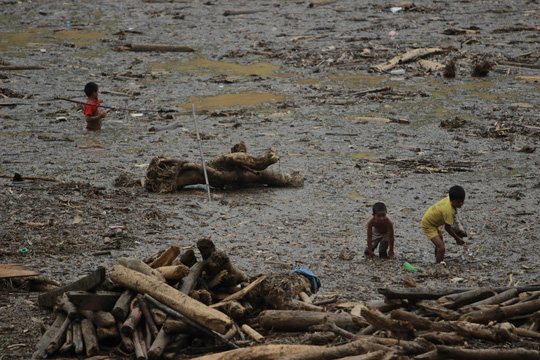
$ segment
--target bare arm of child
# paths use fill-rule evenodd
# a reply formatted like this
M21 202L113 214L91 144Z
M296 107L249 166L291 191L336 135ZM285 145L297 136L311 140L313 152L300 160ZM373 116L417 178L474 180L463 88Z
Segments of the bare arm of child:
M93 116L89 115L85 115L85 120L88 122L95 121L104 118L106 115L107 114L103 112L99 112L99 113Z
M389 251L388 253L389 259L395 259L394 246L394 229L393 222L389 219L388 218L389 223L388 227L389 235Z
M372 249L372 231L373 221L373 217L369 219L367 225L367 247L370 258L375 256L375 254Z
M451 225L447 224L444 225L446 231L453 237L458 245L464 245L465 243L462 238L459 237L454 231Z

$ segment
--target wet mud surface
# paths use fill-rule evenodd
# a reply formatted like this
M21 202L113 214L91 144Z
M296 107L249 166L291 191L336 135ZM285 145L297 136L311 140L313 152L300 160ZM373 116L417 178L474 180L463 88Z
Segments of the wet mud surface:
M308 9L308 2L175 2L105 1L65 3L4 1L1 8L0 45L2 65L45 65L43 70L0 71L0 102L26 104L0 107L0 174L62 178L65 182L0 179L0 263L21 263L45 276L68 284L102 264L110 268L121 255L143 258L172 244L191 248L199 238L209 237L250 275L289 271L303 265L319 276L322 283L321 296L339 296L344 300L369 300L380 297L376 288L400 284L411 276L423 287L500 286L537 283L540 254L538 244L539 200L539 83L519 77L539 76L538 41L539 8L537 2L513 1L415 2L415 7L392 13L392 3L344 1ZM275 166L286 171L301 170L306 184L300 189L256 187L213 190L213 201L208 203L203 186L164 195L149 193L140 187L114 187L114 179L123 174L139 180L153 157L160 154L198 162L198 151L190 104L207 114L197 116L207 159L225 153L242 139L255 155L274 145L281 159ZM40 323L51 324L52 312L37 307L37 292L24 280L0 280L0 353L3 359L28 358L40 335ZM459 215L469 234L463 249L446 236L446 269L434 266L433 248L420 229L420 220L427 208L445 196L447 189L456 183L464 187L468 196ZM396 227L396 260L367 259L362 255L370 207L376 201L385 201ZM101 132L86 132L80 105L51 99L56 96L85 102L82 90L88 80L99 83L101 104L131 109L109 114ZM443 51L425 58L443 65L455 60L456 78L443 78L441 69L429 71L417 61L396 66L406 72L400 75L374 72L371 68L411 49L440 47ZM194 53L147 53L116 50L129 42L193 46ZM495 65L486 77L471 77L473 65L487 60ZM406 119L411 123L365 121L359 117ZM225 10L262 9L252 14L225 16ZM425 270L420 273L407 272L401 265L406 261ZM174 109L178 112L157 113L161 109ZM387 90L362 93L379 87Z

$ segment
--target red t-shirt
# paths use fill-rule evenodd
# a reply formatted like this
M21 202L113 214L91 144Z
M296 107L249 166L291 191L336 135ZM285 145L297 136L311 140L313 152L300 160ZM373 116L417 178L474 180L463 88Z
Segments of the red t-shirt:
M87 104L92 104L90 105L85 105L83 110L85 117L88 116L94 116L98 114L100 109L96 106L90 106L93 105L100 105L100 103L99 99L94 99L96 100L91 100L87 101ZM87 124L86 129L89 130L100 130L102 125L102 119L97 119L99 120L87 121Z

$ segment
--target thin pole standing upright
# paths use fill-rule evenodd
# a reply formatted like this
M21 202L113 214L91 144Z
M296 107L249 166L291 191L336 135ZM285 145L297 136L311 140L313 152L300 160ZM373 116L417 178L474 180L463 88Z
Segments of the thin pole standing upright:
M200 153L205 179L209 202L213 201L212 200L211 197L209 181L203 153L201 141L199 133L198 125L196 119L195 109L194 104L192 104L193 118L195 126Z

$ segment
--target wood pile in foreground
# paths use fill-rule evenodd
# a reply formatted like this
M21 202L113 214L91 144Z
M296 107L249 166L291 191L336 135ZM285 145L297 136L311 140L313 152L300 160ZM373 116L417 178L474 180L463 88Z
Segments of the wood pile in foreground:
M385 299L364 303L335 304L337 298L328 298L312 303L311 284L308 278L296 273L265 275L251 279L208 239L201 239L196 244L203 259L198 260L192 248L180 255L181 248L174 245L144 261L131 258L120 258L105 277L104 268L74 283L39 296L41 305L52 305L51 298L55 303L56 319L37 344L33 358L81 356L108 359L108 354L137 359L159 359L192 358L198 354L212 353L198 358L203 360L248 359L324 360L329 359L365 360L370 359L540 359L538 348L540 317L540 285L500 288L485 288L433 290L416 288L388 288L378 289Z

